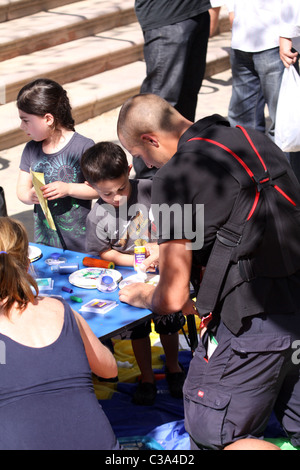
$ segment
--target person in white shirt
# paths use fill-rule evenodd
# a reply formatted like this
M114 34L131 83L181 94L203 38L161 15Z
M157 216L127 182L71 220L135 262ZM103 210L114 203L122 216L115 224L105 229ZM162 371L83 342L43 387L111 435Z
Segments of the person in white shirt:
M282 2L284 5L284 9L282 9L281 19L282 19L280 31L280 57L285 67L288 68L293 65L297 65L300 49L300 0L285 0ZM299 181L300 181L300 152L289 153L289 159L292 167Z
M234 17L232 28L231 61L232 75L232 95L229 107L228 118L231 126L241 125L267 133L270 138L274 141L275 133L277 104L284 68L284 64L280 57L279 46L279 38L296 15L296 11L299 7L300 0L253 0L249 3L242 0L231 0ZM268 105L269 121L268 127L264 110ZM297 57L293 55L292 60L296 61ZM300 177L294 168L296 176Z
M249 3L242 0L233 0L234 16L232 31L231 57L232 79L232 95L229 107L229 120L232 126L239 125L251 127L264 132L266 131L265 108L265 103L267 103L271 122L268 131L269 136L274 140L276 109L281 80L284 68L279 55L279 31L281 8L281 0L253 0Z
M300 0L284 0L285 7L283 11L281 16L282 20L280 32L280 56L283 63L287 68L296 63L300 49Z

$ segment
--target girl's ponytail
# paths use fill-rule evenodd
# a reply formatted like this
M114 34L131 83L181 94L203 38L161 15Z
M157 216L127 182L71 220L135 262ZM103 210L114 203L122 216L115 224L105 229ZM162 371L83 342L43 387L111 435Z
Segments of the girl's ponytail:
M8 316L10 311L14 304L17 304L17 309L24 310L29 302L33 303L38 294L38 287L36 282L28 272L30 262L28 258L28 238L25 228L21 222L12 219L8 217L0 217L0 297L1 309L4 314Z
M62 88L62 92L58 101L57 106L57 110L55 118L60 125L65 128L72 131L75 131L75 122L72 116L71 107L69 99L67 95L67 92L63 89Z

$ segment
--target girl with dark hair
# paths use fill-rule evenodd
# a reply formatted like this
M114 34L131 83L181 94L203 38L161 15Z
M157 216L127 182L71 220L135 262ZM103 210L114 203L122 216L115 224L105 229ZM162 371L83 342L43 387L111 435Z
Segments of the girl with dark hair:
M112 354L93 333L83 318L64 301L53 298L39 296L36 282L29 273L28 238L24 226L19 222L8 217L0 217L0 343L4 352L0 367L0 450L115 450L120 448L109 422L96 398L93 388L91 371L105 378L115 377L117 373L117 364Z
M41 79L32 81L21 89L17 98L17 105L21 122L21 128L32 140L26 145L22 155L17 188L17 194L19 199L27 205L34 204L35 242L56 247L61 247L79 251L85 251L85 220L91 208L91 200L98 197L96 192L86 184L80 168L80 159L85 150L94 145L93 141L79 134L75 131L70 102L66 92L61 85L49 79ZM44 197L46 199L57 230L50 228L41 207L33 185L31 171L44 174L45 184L41 189Z

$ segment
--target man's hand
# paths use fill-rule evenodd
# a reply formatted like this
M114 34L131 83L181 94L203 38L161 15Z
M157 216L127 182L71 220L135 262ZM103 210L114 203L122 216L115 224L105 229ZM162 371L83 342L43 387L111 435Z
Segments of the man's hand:
M293 53L292 50L292 40L287 38L280 37L280 57L285 67L288 68L292 65L295 64L298 56L298 52Z
M184 239L167 242L160 245L159 249L160 271L160 280L156 287L149 284L140 283L130 285L121 290L119 294L120 301L124 302L139 308L146 308L157 314L164 315L171 314L182 310L189 298L190 288L190 278L192 259L192 252L189 248L190 242Z
M135 307L142 308L151 309L152 303L152 299L155 288L153 285L146 284L142 283L135 283L121 289L119 293L119 298L121 302L126 303Z
M146 245L145 244L146 252L146 258L142 264L140 266L140 270L143 272L148 272L146 271L154 272L159 265L159 246L155 243L150 243Z

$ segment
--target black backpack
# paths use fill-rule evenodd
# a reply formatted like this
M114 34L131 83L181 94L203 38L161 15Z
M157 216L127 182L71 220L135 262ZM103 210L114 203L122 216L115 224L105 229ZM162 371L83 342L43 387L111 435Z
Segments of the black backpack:
M218 231L200 286L197 298L196 307L200 316L204 316L214 311L218 301L222 300L233 288L244 282L248 282L258 277L279 278L290 276L300 269L300 206L299 201L300 187L296 179L292 179L288 172L286 163L280 165L280 159L272 165L272 170L268 168L246 130L240 126L237 126L249 143L249 151L243 153L242 157L235 153L225 145L210 138L195 137L189 140L203 142L209 145L220 147L221 151L214 148L210 155L228 170L239 184L240 190L229 219Z

